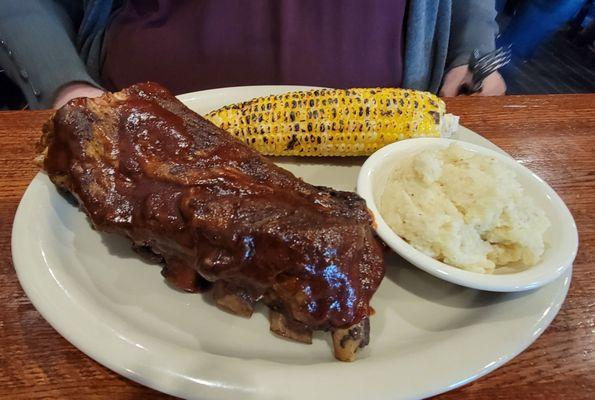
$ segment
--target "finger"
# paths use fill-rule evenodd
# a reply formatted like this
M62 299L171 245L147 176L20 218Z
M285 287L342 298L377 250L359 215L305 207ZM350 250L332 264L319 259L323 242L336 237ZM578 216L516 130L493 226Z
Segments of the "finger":
M443 81L443 85L439 93L442 96L449 97L453 97L459 95L460 93L462 83L465 82L466 78L470 73L466 65L462 65L454 68L447 72L445 76Z
M505 93L505 86L498 84L490 83L486 83L483 87L481 91L475 94L482 96L495 96L504 95Z
M506 85L504 80L499 73L496 72L487 77L481 90L480 95L485 96L493 96L504 95L506 92Z
M461 85L459 84L452 84L450 85L444 85L440 91L440 95L446 97L454 97L460 94Z

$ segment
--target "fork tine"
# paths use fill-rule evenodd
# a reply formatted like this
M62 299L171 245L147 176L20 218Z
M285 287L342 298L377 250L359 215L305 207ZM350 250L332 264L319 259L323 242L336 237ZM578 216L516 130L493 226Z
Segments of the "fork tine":
M511 52L511 44L509 44L509 45L495 49L494 51L487 53L479 58L478 60L477 58L477 64L484 62L489 59L493 57L496 57L502 54L506 54Z
M489 53L488 55L489 57L484 56L475 64L476 68L484 65L488 65L496 60L512 56L511 55L511 51L509 50L501 50L503 51L498 51L493 53Z
M507 54L511 52L511 45L509 45L502 47L498 48L491 52L485 54L484 56L480 57L480 60L483 60L498 56L502 54Z
M503 47L498 48L493 51L486 54L481 57L477 58L477 52L475 49L470 59L469 68L472 73L472 80L473 84L470 92L478 91L481 88L483 80L492 73L510 62L511 58L511 44Z
M510 57L506 57L508 58L504 58L498 62L489 65L479 70L474 71L473 76L473 82L477 83L482 81L488 76L492 73L504 66L510 61Z
M473 82L480 82L484 80L485 78L491 74L504 66L508 63L508 61L504 61L496 64L493 64L492 68L487 68L483 70L480 72L476 72L473 76Z
M496 57L488 62L482 64L475 67L475 71L481 71L487 69L492 68L492 66L498 64L507 63L510 61L511 57L511 53L504 53Z
M480 74L484 74L488 71L492 71L490 73L497 69L501 68L510 62L510 58L503 58L501 59L496 61L492 63L481 68L475 70L475 73Z
M495 71L501 68L508 63L504 61L502 61L502 62L494 64L491 67L483 69L483 70L476 72L474 80L478 81L483 79Z

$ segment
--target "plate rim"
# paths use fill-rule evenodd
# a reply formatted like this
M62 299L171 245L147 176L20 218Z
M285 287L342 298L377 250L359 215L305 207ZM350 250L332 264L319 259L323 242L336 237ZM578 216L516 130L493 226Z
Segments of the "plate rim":
M27 226L27 219L25 214L32 205L27 202L39 181L40 175L45 175L40 172L29 185L18 206L14 220L11 239L11 245L13 261L20 284L32 303L48 323L62 336L82 352L109 369L131 380L159 391L176 396L188 396L187 392L174 387L175 380L159 379L149 379L130 368L113 362L111 358L102 354L71 331L60 323L62 319L67 320L68 318L57 316L55 311L47 300L34 284L27 276L27 263L31 256L31 249L22 243ZM542 334L556 316L567 295L571 279L572 267L569 267L568 272L558 279L565 279L560 291L555 292L560 298L539 321L534 330L525 342L516 346L515 350L503 355L498 361L481 368L475 373L447 387L433 387L415 396L427 397L448 391L464 385L489 373L507 362L522 352ZM224 392L233 396L240 394L250 395L255 393L259 395L271 394L267 392L255 392L253 388L246 387L222 385L214 388L207 382L195 382L206 391L198 391L194 394L207 398L224 398L219 395ZM54 290L59 289L59 282L52 280ZM211 89L211 91L218 91L233 90L234 88ZM206 91L198 91L186 95L202 95ZM224 357L207 353L201 352L210 357ZM242 88L258 89L262 86L251 86ZM276 86L268 86L264 88L271 88ZM101 325L101 321L94 321ZM239 364L245 360L238 360ZM45 266L50 268L46 261Z
M23 214L27 211L25 207L19 204L14 223L12 240L13 260L19 281L23 289L34 306L51 326L70 343L83 353L114 372L138 383L167 394L185 398L208 399L231 398L235 397L209 396L202 393L195 393L201 396L189 396L187 391L181 391L174 385L170 385L176 380L158 379L148 379L141 373L136 372L132 369L114 362L109 356L105 357L99 349L102 345L89 344L88 337L81 337L68 330L73 326L65 326L60 320L69 318L62 318L34 285L32 281L25 277L26 268L18 267L27 263L27 252L16 250L23 247L18 238L23 237L19 232L25 228L22 221L26 220ZM534 329L524 342L517 344L514 350L502 355L498 360L478 369L464 379L455 382L447 387L435 387L422 393L418 393L413 397L404 397L413 399L429 397L452 390L465 385L492 372L517 356L533 343L547 328L557 315L567 295L571 281L572 265L559 279L566 280L562 285L562 291L557 293L560 297L559 301L549 308L548 312L539 319ZM217 388L233 396L240 394L247 395L252 393L251 388L222 384ZM48 177L40 171L30 186L32 190L36 190L36 186L40 185L39 177ZM58 290L61 294L63 289L57 280L51 280L53 290ZM201 352L207 359L219 359L225 356ZM199 382L204 389L210 389L210 384L206 382ZM103 322L92 318L92 322L103 328ZM79 305L68 301L67 304L79 309ZM182 377L173 375L169 377L179 379ZM273 365L279 365L275 362L267 361ZM245 360L237 360L241 362L248 362ZM185 376L181 379L190 379ZM263 395L268 393L257 392ZM337 365L343 364L336 361ZM28 186L26 193L30 190Z

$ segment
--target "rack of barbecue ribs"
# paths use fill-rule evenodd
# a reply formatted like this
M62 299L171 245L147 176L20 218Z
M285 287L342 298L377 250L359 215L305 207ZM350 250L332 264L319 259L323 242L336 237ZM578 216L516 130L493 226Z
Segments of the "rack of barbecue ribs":
M313 330L331 331L335 358L346 361L353 360L358 349L369 343L370 300L384 276L383 248L372 229L373 220L362 199L355 194L307 184L190 110L162 87L153 83L144 83L93 99L77 98L58 110L46 125L39 146L40 162L54 184L73 195L95 229L127 236L135 248L148 251L163 263L162 273L171 285L190 292L211 290L216 303L220 308L242 316L250 316L257 301L263 301L270 309L270 328L274 333L310 344Z

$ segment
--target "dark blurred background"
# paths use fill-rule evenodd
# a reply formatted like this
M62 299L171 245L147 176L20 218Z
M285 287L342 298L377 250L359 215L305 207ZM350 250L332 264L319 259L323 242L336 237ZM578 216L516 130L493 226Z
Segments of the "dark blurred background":
M513 54L512 62L501 71L508 86L507 94L595 93L595 7L594 0L497 0L498 18L501 33L498 38L498 45L512 44ZM23 109L27 106L18 88L0 71L0 110Z
M595 2L590 0L497 0L499 14L498 21L501 33L497 41L498 45L512 44L513 58L510 64L501 71L506 81L509 94L595 93Z

